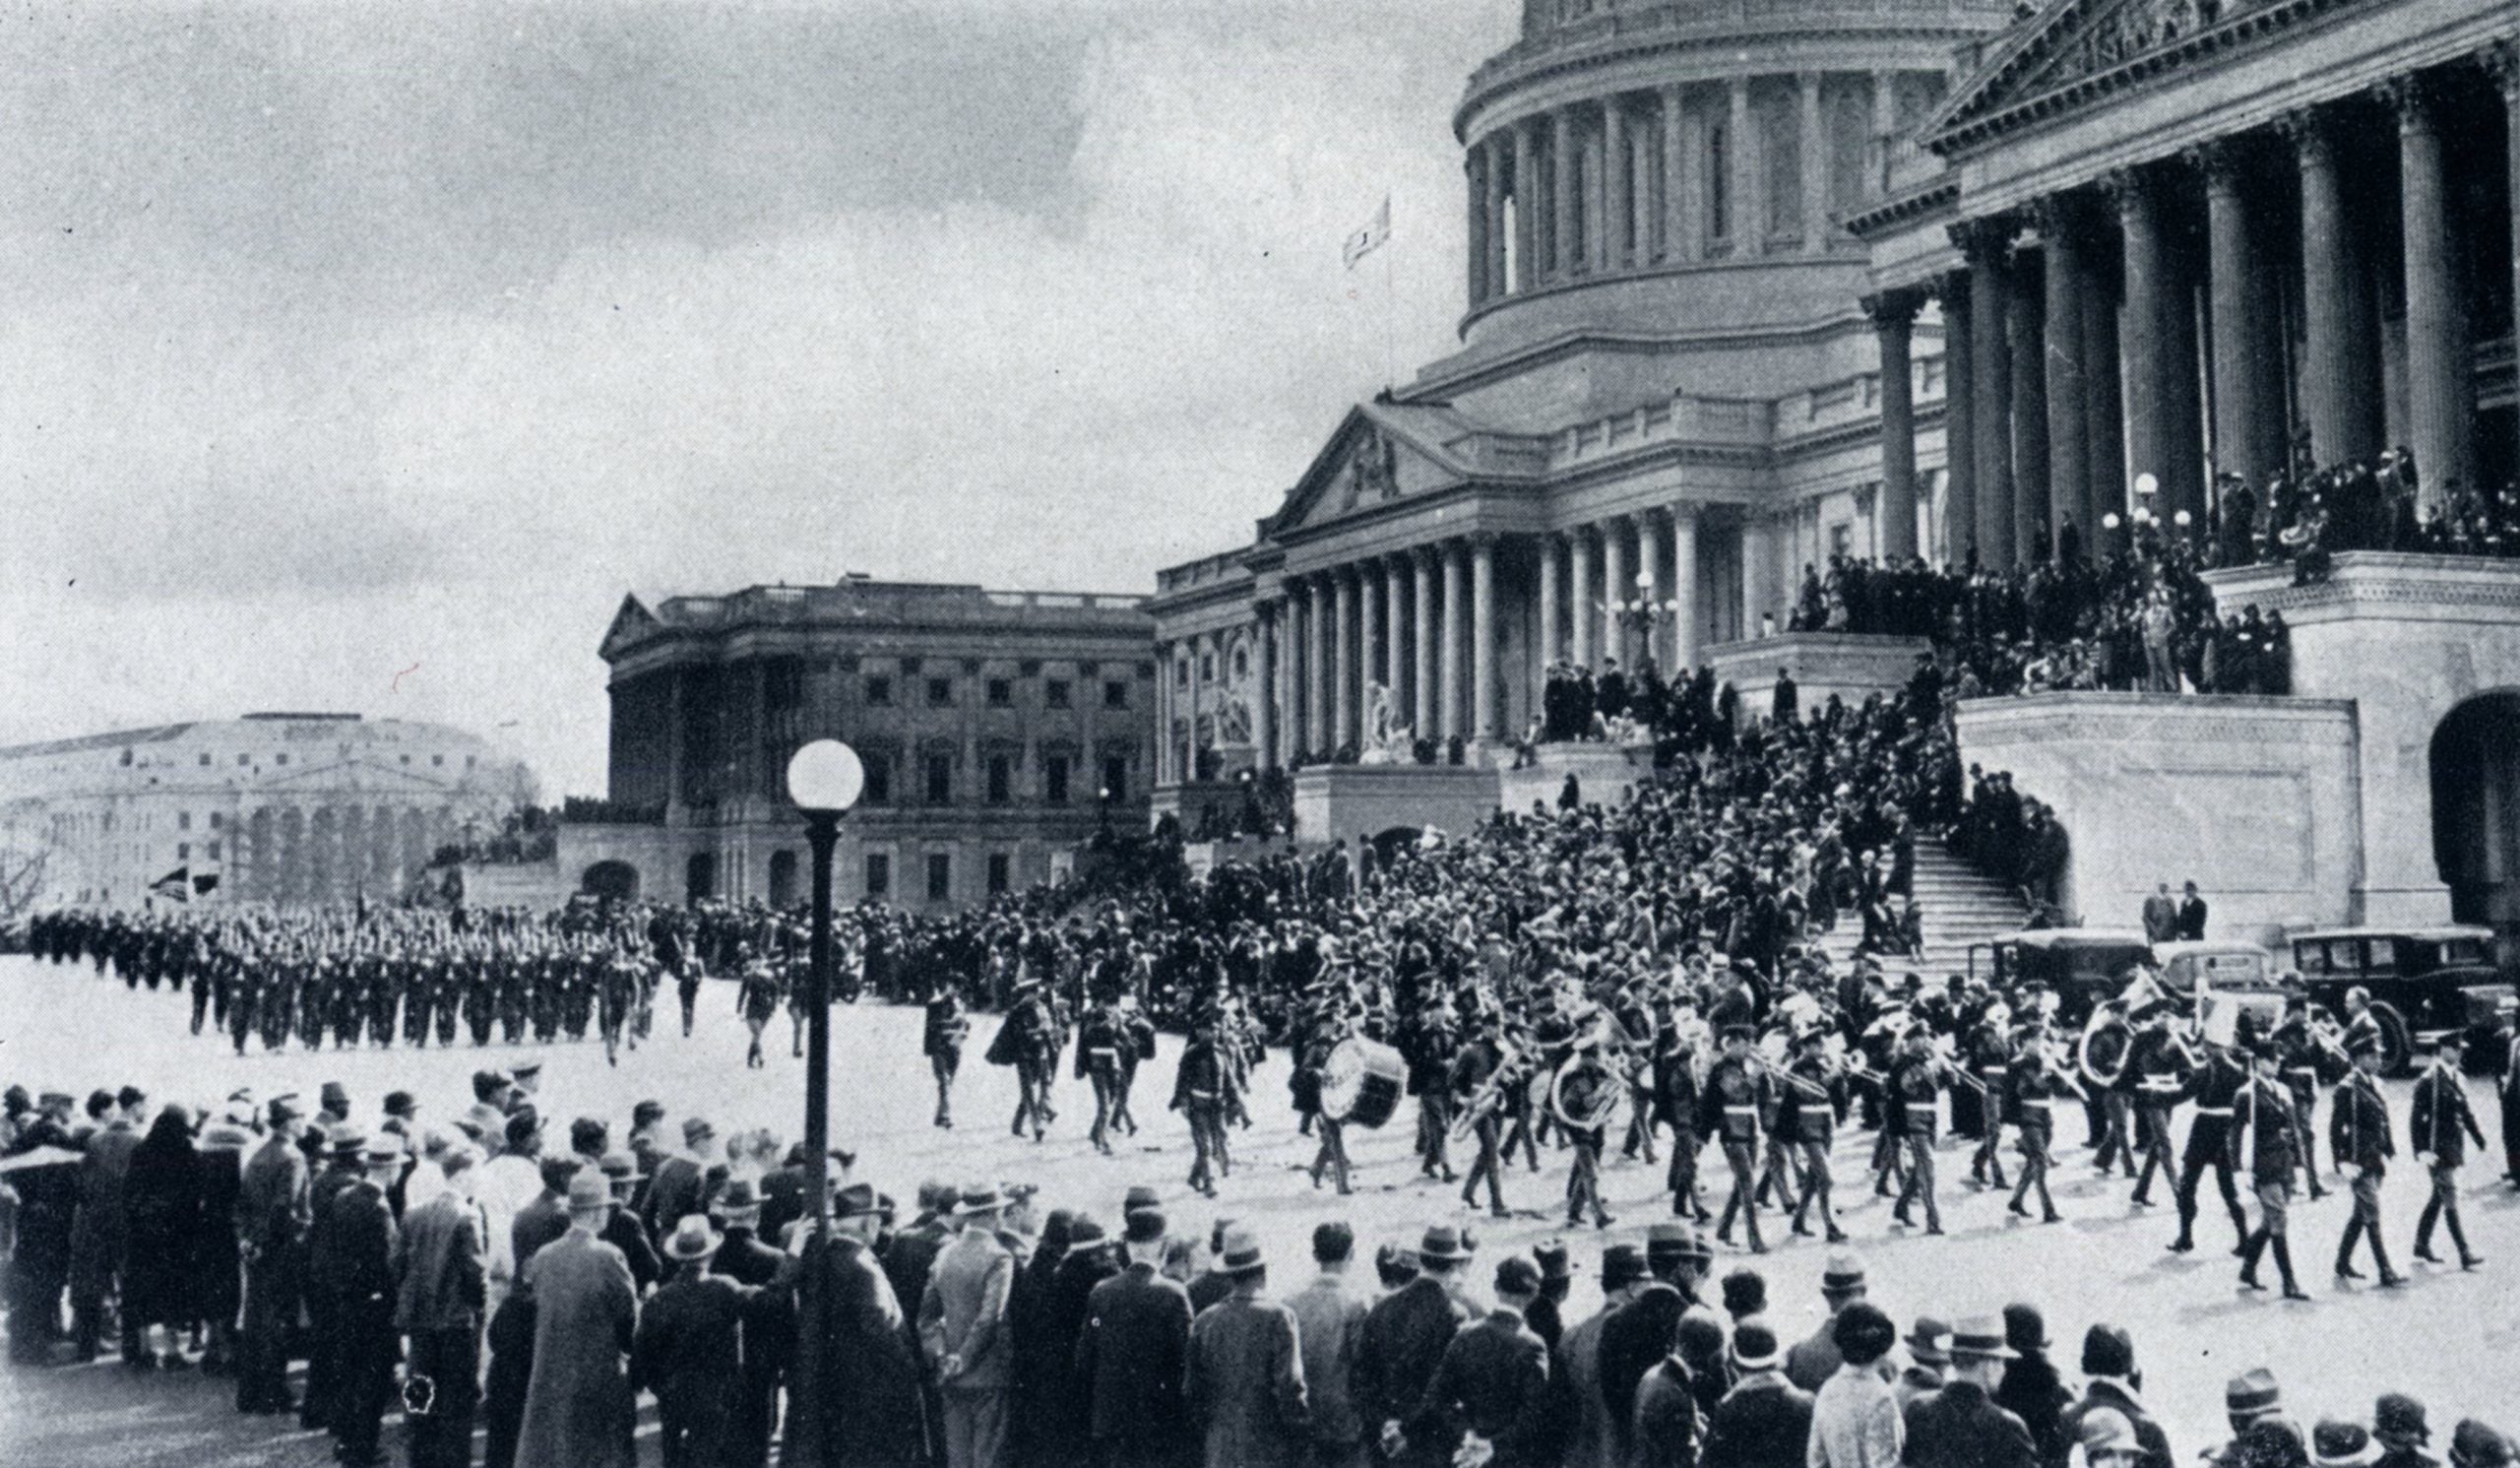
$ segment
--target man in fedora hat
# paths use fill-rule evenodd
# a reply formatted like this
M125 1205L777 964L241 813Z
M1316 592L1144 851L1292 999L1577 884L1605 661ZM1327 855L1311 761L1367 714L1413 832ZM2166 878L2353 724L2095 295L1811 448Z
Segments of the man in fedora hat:
M599 1172L582 1168L568 1182L569 1228L560 1240L544 1246L520 1270L520 1288L533 1296L535 1327L530 1377L518 1443L517 1462L532 1465L566 1463L594 1468L634 1468L635 1396L626 1369L625 1348L633 1339L638 1306L626 1259L598 1236L612 1207L611 1193Z
M669 1236L684 1215L705 1211L710 1193L708 1154L718 1139L713 1123L705 1117L688 1116L682 1123L683 1148L662 1158L656 1166L647 1190L647 1215L643 1220L652 1238Z
M2018 1355L2007 1342L2003 1319L1989 1314L1963 1318L1951 1334L1951 1378L1931 1400L1921 1402L1907 1415L1906 1462L1914 1468L2037 1468L2040 1458L2031 1435L2019 1417L1994 1403L1991 1396L2006 1367Z
M2379 1446L2362 1424L2325 1418L2314 1425L2307 1446L2311 1468L2372 1468L2381 1458Z
M1524 1311L1539 1295L1542 1282L1538 1263L1518 1253L1499 1260L1494 1276L1495 1305L1485 1315L1460 1330L1446 1348L1430 1390L1450 1441L1484 1445L1491 1468L1537 1468L1551 1461L1551 1401L1548 1389L1547 1347L1529 1327Z
M1120 1273L1094 1286L1076 1355L1080 1386L1090 1395L1091 1436L1110 1463L1119 1468L1153 1468L1175 1461L1186 1436L1187 1418L1182 1393L1186 1353L1193 1313L1185 1288L1160 1271L1168 1221L1151 1198L1126 1210L1123 1245L1129 1260Z
M1310 1449L1309 1413L1293 1312L1285 1305L1265 1298L1266 1264L1257 1236L1239 1229L1228 1238L1221 1265L1235 1281L1231 1295L1199 1315L1191 1327L1185 1363L1185 1397L1190 1420L1202 1436L1206 1468L1299 1468Z
M1700 1468L1763 1468L1802 1462L1809 1447L1813 1398L1784 1376L1776 1334L1764 1324L1747 1321L1734 1332L1729 1356L1735 1381L1708 1418L1705 1447L1699 1459Z
M1450 1340L1472 1315L1462 1297L1475 1245L1461 1229L1439 1224L1426 1229L1418 1247L1418 1276L1368 1310L1354 1378L1366 1429L1377 1436L1396 1468L1447 1468L1451 1457L1438 1422L1423 1416L1428 1390Z
M2086 1468L2150 1468L2148 1452L2127 1417L2114 1409L2101 1408L2084 1418L2076 1439Z
M1951 1363L1949 1352L1951 1325L1938 1317L1918 1315L1903 1343L1911 1362L1891 1384L1903 1414L1915 1403L1939 1393Z
M297 1142L306 1118L295 1093L283 1093L266 1103L267 1137L243 1167L234 1218L245 1265L246 1283L236 1404L246 1414L285 1413L293 1408L285 1378L288 1333L294 1328L302 1283L302 1253L311 1220L308 1169Z
M703 1214L685 1215L663 1242L663 1253L672 1274L641 1310L632 1353L632 1383L656 1396L662 1457L668 1468L706 1468L737 1460L743 1312L750 1290L711 1270L710 1262L723 1241Z
M2047 1353L2050 1348L2040 1309L2025 1303L2014 1303L2002 1308L2005 1342L2017 1355L2007 1363L1994 1394L1995 1403L2021 1418L2044 1461L2061 1459L2071 1443L2061 1425L2061 1412L2072 1399Z
M875 1468L918 1461L925 1453L925 1416L916 1347L901 1305L871 1248L883 1219L882 1201L870 1184L851 1181L833 1194L829 1237L808 1240L797 1273L813 1277L818 1288L798 1290L799 1307L812 1306L794 1323L800 1345L810 1333L819 1340L824 1370L818 1400L790 1393L784 1455L813 1468ZM767 1449L767 1434L746 1448ZM770 1292L763 1300L785 1299L785 1292Z
M1820 1286L1827 1316L1810 1336L1796 1344L1787 1354L1785 1373L1799 1388L1816 1393L1844 1363L1834 1333L1836 1318L1853 1305L1865 1299L1869 1283L1863 1259L1848 1249L1832 1250L1824 1262ZM1880 1372L1886 1382L1890 1373L1885 1370Z
M2432 1468L2436 1461L2423 1451L2430 1436L2424 1404L2407 1394L2393 1392L2382 1395L2375 1401L2371 1436L2383 1450L2377 1459L2376 1468Z
M310 1346L305 1386L300 1409L301 1428L331 1428L345 1357L340 1347L340 1302L333 1285L337 1275L332 1256L342 1240L332 1218L331 1202L363 1176L362 1154L367 1140L363 1130L344 1126L325 1141L325 1171L315 1174L308 1184L308 1225L304 1284L305 1307Z
M1009 1368L1005 1318L1017 1261L998 1237L997 1226L1008 1202L996 1183L976 1183L961 1189L953 1214L960 1232L935 1260L918 1312L918 1334L941 1386L946 1468L998 1468L1004 1454Z
M436 1165L446 1186L405 1214L394 1255L398 1287L394 1324L408 1340L408 1378L429 1382L427 1411L407 1414L411 1468L468 1468L478 1393L481 1336L487 1305L487 1222L472 1197L480 1157L471 1146L459 1144L443 1153Z
M1552 1357L1551 1377L1560 1381L1571 1419L1566 1461L1570 1468L1613 1468L1618 1461L1610 1456L1625 1439L1625 1430L1613 1422L1602 1386L1602 1343L1606 1322L1653 1281L1644 1254L1632 1244L1617 1244L1605 1248L1602 1264L1603 1308L1566 1331Z
M359 1173L333 1193L316 1228L325 1241L321 1284L329 1299L332 1321L331 1339L316 1346L336 1358L338 1374L330 1418L338 1459L351 1468L368 1468L383 1461L378 1445L382 1417L391 1389L397 1346L394 1319L396 1301L394 1254L398 1231L386 1191L401 1176L406 1154L393 1137L381 1135L358 1146Z

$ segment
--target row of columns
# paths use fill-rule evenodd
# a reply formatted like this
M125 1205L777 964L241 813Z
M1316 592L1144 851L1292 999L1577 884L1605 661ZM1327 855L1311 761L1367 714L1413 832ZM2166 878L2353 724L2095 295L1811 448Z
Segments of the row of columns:
M1504 295L1625 269L1765 253L1768 216L1766 141L1755 123L1751 76L1727 80L1722 108L1690 104L1683 85L1571 102L1501 126L1471 143L1465 158L1470 304L1475 307ZM1799 252L1825 252L1833 232L1829 132L1823 105L1823 73L1794 74L1797 107ZM1870 137L1887 138L1897 130L1897 72L1870 74Z
M1611 659L1628 666L1649 658L1665 669L1694 666L1700 644L1698 516L1695 505L1678 504L1651 511L1609 518L1544 537L1539 547L1539 676L1549 663L1570 661L1590 669ZM1621 604L1646 608L1643 618L1621 612Z
M1955 560L1973 543L1982 562L2002 568L2043 555L2070 519L2088 548L2100 515L2125 506L2133 478L2154 475L2164 520L2185 510L2202 533L2209 463L2259 489L2288 463L2291 424L2274 223L2265 217L2275 192L2251 186L2275 167L2297 170L2302 304L2298 415L2317 466L2372 457L2385 445L2377 290L2349 200L2370 196L2369 181L2352 176L2351 121L2329 106L2288 115L2272 135L2245 135L2111 174L2096 187L2040 200L2030 213L1968 221L1952 229L1967 265L1938 283L1947 353L1948 542ZM2375 93L2394 122L2406 330L2407 433L2427 511L2452 483L2474 487L2471 341L2444 190L2439 96L2426 75L2394 78ZM1917 287L1867 298L1881 355L1884 445L1880 526L1884 556L1914 554L1914 405L1908 389L1912 325L1928 292ZM2177 238L2180 168L2202 180L2207 332L2198 340L2198 290ZM2514 227L2520 229L2520 62L2507 44L2478 59L2495 76L2508 112ZM2023 227L2036 224L2037 249L2018 247ZM2118 260L2113 281L2105 264L2112 233Z
M1373 732L1367 725L1368 688L1378 682L1388 691L1395 720L1410 725L1418 737L1491 741L1497 738L1495 541L1485 536L1459 539L1285 579L1284 597L1259 604L1256 624L1262 707L1274 692L1287 726L1255 716L1254 736L1264 763L1277 765L1300 750L1319 758L1342 747L1363 748Z

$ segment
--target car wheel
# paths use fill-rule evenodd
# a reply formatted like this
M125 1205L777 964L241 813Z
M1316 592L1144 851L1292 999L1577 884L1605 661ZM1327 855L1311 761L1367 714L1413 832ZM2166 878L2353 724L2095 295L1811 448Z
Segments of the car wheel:
M2382 1046L2382 1073L2387 1076L2401 1076L2411 1073L2414 1065L2414 1048L2408 1024L2394 1007L2384 1002L2375 1002L2369 1007L2380 1029Z

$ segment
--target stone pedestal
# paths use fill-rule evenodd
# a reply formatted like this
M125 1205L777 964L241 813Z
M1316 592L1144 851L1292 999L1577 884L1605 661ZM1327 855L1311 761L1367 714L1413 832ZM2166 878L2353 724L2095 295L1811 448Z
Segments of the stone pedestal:
M1461 766L1393 765L1389 766L1333 765L1304 767L1294 774L1295 839L1305 848L1316 849L1344 839L1352 844L1397 827L1439 830L1449 835L1461 836L1499 808L1499 781L1496 769L1468 764Z
M1185 838L1195 837L1203 828L1209 812L1214 809L1229 821L1241 811L1243 794L1242 787L1238 779L1159 785L1153 790L1149 817L1150 826L1168 814L1175 818Z
M2520 561L2353 551L2336 557L2325 583L2295 588L2290 566L2241 567L2206 573L2220 609L2280 611L2292 632L2295 694L2351 702L2357 719L2362 848L2354 920L2386 925L2445 923L2452 917L2434 847L2431 745L2443 720L2471 696L2520 687Z
M2054 807L2071 840L2069 882L2059 904L2091 927L2137 926L2143 899L2161 882L2195 880L2211 906L2209 935L2276 943L2286 928L2355 921L2365 838L2353 704L2346 700L2061 691L2019 698L1979 698L1961 704L1956 722L1963 760L2013 774L2017 791Z
M1806 717L1834 694L1852 708L1875 692L1894 695L1904 689L1915 670L1917 658L1932 651L1926 639L1815 632L1803 632L1718 644L1706 649L1700 661L1713 667L1720 683L1728 680L1738 690L1743 718L1766 719L1771 713L1773 689L1780 667L1788 670L1798 687L1798 705Z

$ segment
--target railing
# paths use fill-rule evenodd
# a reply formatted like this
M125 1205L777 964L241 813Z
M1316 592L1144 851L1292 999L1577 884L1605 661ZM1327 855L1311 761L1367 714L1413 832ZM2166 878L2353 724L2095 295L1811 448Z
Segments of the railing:
M1764 26L1775 22L1833 16L1855 18L1877 16L1919 21L1939 14L1956 19L2008 19L2014 14L2014 0L1946 0L1938 7L1925 0L1684 0L1680 3L1654 0L1650 3L1607 8L1596 15L1530 34L1474 71L1469 90L1475 94L1499 76L1555 53L1606 41L1670 32L1721 32L1732 27Z
M647 825L662 824L664 817L663 802L626 802L583 797L567 797L564 801L559 818L563 824L606 824Z

